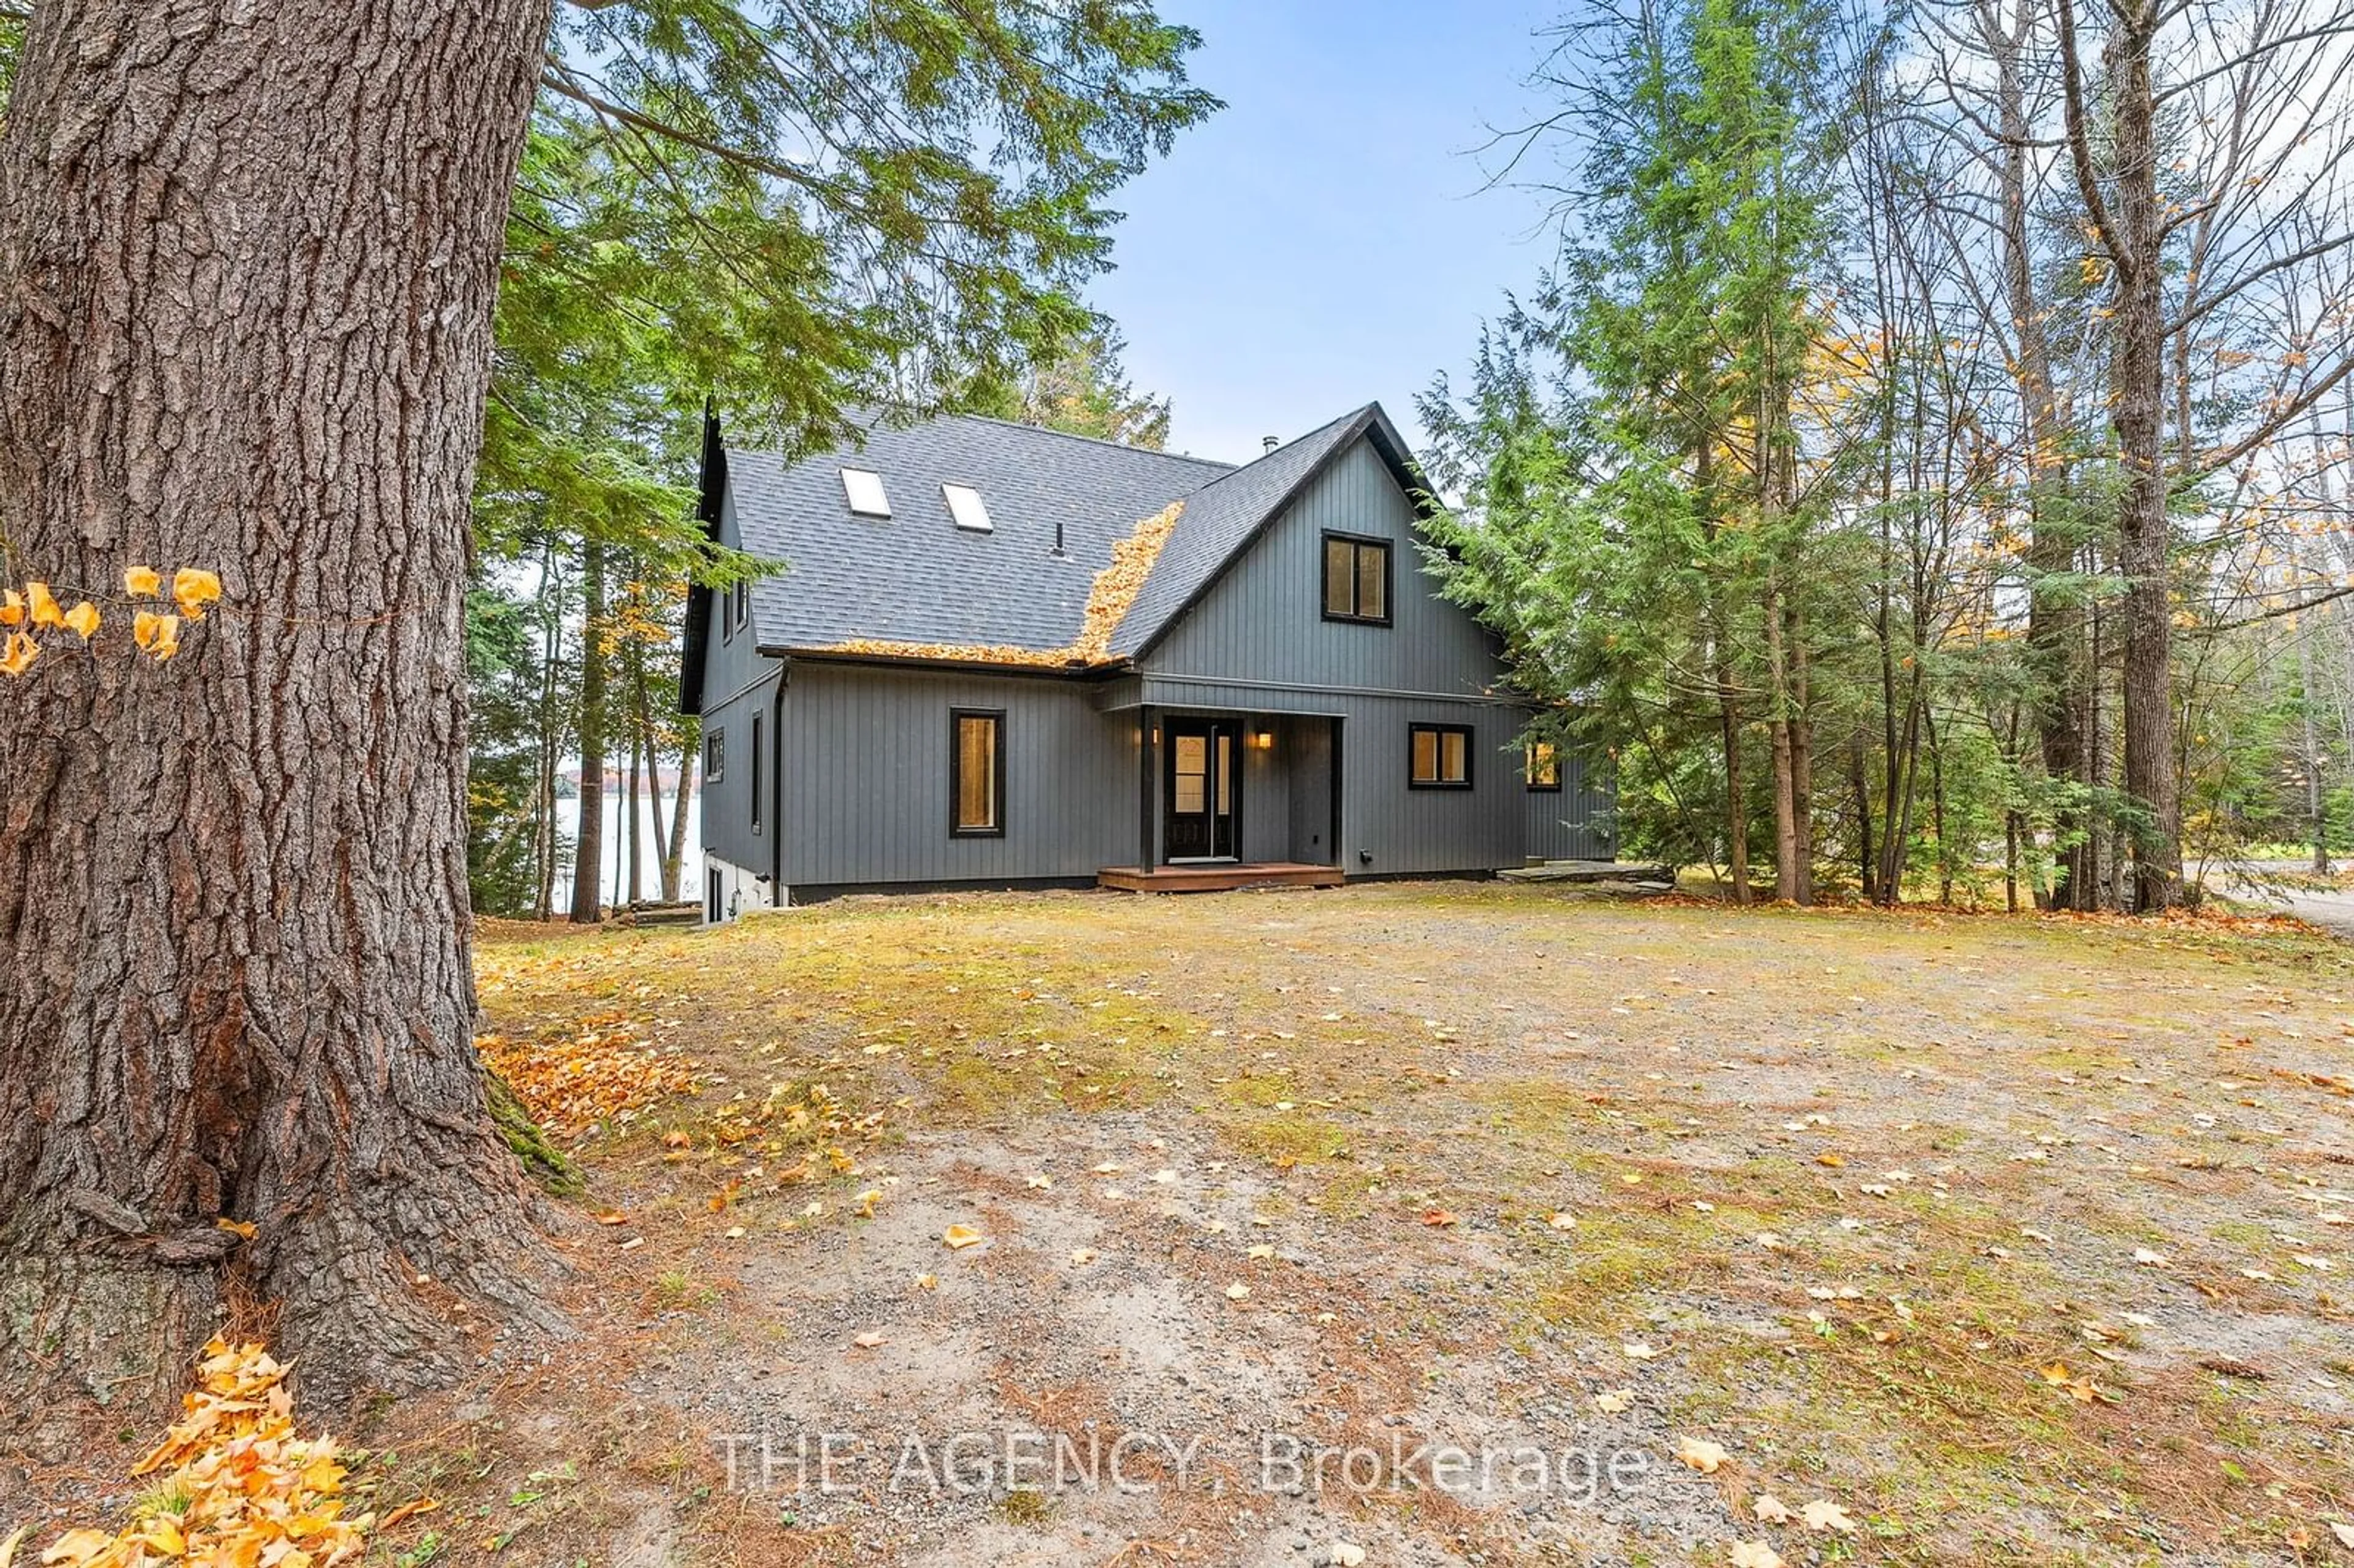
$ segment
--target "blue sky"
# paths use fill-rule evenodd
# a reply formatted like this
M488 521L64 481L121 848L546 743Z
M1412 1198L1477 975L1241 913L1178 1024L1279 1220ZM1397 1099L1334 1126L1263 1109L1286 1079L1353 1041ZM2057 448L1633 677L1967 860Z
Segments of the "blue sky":
M1437 370L1459 368L1506 287L1523 288L1552 255L1534 196L1508 189L1481 193L1484 126L1511 122L1530 101L1522 82L1540 49L1533 31L1563 14L1559 4L1476 0L1457 9L1377 0L1346 5L1318 0L1163 0L1162 14L1204 33L1191 74L1229 105L1117 195L1116 269L1090 290L1090 302L1121 324L1136 386L1174 398L1171 448L1238 461L1257 455L1263 434L1288 439L1375 398L1417 440L1411 401Z

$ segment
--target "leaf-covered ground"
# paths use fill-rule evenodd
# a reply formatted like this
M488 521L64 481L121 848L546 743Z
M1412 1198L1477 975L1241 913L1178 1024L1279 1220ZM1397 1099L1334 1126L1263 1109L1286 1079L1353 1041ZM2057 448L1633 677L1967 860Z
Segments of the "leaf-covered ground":
M380 1563L1084 1564L1527 1563L2354 1563L2354 965L2342 944L2243 927L1666 907L1483 885L1172 898L1079 895L845 902L724 929L487 940L480 962L494 1054L552 1107L587 1171L588 1196L559 1207L579 1339L494 1356L480 1387L362 1417L353 1490L366 1507L439 1500L375 1546Z

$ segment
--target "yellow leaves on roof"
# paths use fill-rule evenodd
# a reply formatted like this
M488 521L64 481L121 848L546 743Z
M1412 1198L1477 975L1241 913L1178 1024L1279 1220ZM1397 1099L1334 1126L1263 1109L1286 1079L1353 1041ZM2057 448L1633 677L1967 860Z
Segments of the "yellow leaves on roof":
M1111 638L1134 604L1184 509L1182 500L1140 522L1129 536L1112 544L1112 562L1096 576L1083 618L1081 633L1071 649L1076 662L1096 664L1107 660Z
M196 1389L184 1396L184 1413L157 1447L132 1468L135 1477L171 1468L167 1482L150 1492L132 1522L116 1535L88 1528L67 1531L42 1554L41 1563L54 1568L127 1568L164 1561L329 1564L357 1561L374 1516L342 1519L344 1470L332 1439L298 1436L284 1381L288 1370L258 1344L229 1346L217 1340L208 1346Z
M1182 499L1159 513L1140 521L1129 535L1113 543L1111 562L1095 577L1082 617L1080 631L1073 642L1062 648L1039 650L1003 644L962 645L860 639L827 645L827 652L1015 667L1044 668L1087 667L1109 662L1111 640L1130 609L1185 509Z

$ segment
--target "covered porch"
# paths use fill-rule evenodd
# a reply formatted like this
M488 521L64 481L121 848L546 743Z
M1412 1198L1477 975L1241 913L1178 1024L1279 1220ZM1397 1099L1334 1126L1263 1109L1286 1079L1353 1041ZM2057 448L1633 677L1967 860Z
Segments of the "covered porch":
M1134 861L1098 869L1098 885L1133 891L1181 892L1272 886L1328 886L1341 884L1340 716L1140 705L1121 714L1132 722L1137 756Z

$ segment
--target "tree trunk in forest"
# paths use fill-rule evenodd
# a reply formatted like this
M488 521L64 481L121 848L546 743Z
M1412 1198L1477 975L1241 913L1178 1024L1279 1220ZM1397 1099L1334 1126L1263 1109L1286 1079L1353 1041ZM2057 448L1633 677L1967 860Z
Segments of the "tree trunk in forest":
M1747 831L1747 813L1741 740L1743 720L1729 665L1720 651L1713 673L1718 691L1727 802L1727 863L1734 904L1747 905L1751 895Z
M2180 813L2171 676L2170 532L2162 413L2164 324L2161 273L2164 217L2158 184L2158 154L2149 38L2146 26L2127 23L2112 40L2111 79L2115 95L2116 220L2124 248L2136 258L2135 269L2121 281L2114 414L2126 483L2118 522L2126 627L2123 662L2124 787L2148 812L2149 823L2136 834L2136 908L2145 911L2170 908L2181 900Z
M660 900L665 904L675 902L674 881L663 875L673 860L665 825L660 770L662 762L652 715L652 705L647 680L642 643L633 643L631 667L637 745L643 752L647 787L648 818L652 830ZM633 768L636 764L636 753L633 749Z
M684 725L685 734L682 748L682 767L669 839L663 871L663 901L675 904L680 899L684 838L690 818L690 803L699 748L698 727L691 721Z
M1763 612L1772 706L1768 726L1773 773L1776 827L1776 896L1778 901L1796 903L1803 901L1799 874L1792 724L1789 714L1791 696L1784 637L1785 620L1779 588L1769 583Z
M2182 897L2179 792L2171 676L2170 534L2164 425L2166 328L2162 274L2167 218L2160 194L2152 49L2159 9L2141 4L2112 8L2112 29L2104 53L2105 137L2086 125L2072 0L2062 0L2057 8L2069 112L2069 140L2081 193L2117 273L2110 408L2125 483L2118 505L2117 567L2124 579L2126 628L2121 685L2125 789L2147 816L2133 833L2135 908L2147 912L2173 907ZM2099 164L2105 159L2111 199L2104 199Z
M605 614L603 544L591 537L583 547L584 613L578 728L580 768L573 885L568 916L573 923L594 924L600 920L606 724L606 660L599 645Z
M1792 803L1797 902L1807 906L1815 903L1812 777L1813 764L1809 667L1805 643L1805 619L1795 600L1786 604L1785 623L1791 666L1791 715L1789 719Z
M1932 793L1932 829L1937 844L1938 864L1938 905L1948 907L1952 903L1953 864L1946 828L1946 802L1942 767L1942 747L1933 711L1925 715L1931 773Z
M467 882L462 598L503 223L549 22L549 0L312 1L172 6L88 0L36 6L0 153L0 533L14 573L117 598L129 565L217 568L226 597L168 664L134 654L122 607L86 650L58 640L0 705L0 1408L69 1417L81 1393L133 1409L177 1393L193 1353L222 1322L227 1278L282 1307L281 1346L302 1358L306 1398L426 1384L475 1364L452 1320L466 1305L539 1324L542 1251L516 1165L492 1126L475 1053Z
M1878 904L1877 858L1865 751L1861 731L1850 733L1847 747L1850 786L1855 798L1859 835L1860 892L1866 904Z
M543 545L539 593L542 610L542 665L538 711L539 812L535 852L536 883L535 918L546 923L554 918L554 895L561 848L557 822L557 782L562 747L557 700L561 657L561 597L554 573L554 543L552 535Z
M2059 580L2074 570L2079 542L2073 510L2066 503L2070 487L2065 428L2060 417L2042 308L2036 288L2030 222L2029 144L2033 135L2026 106L2024 52L2033 40L2038 20L2032 0L2017 0L2013 23L2006 31L1992 6L1980 15L1980 29L1995 65L2001 135L2000 207L2006 297L2017 336L2013 367L2029 440L2029 665L2035 681L2038 745L2047 781L2063 787L2083 781L2084 756L2084 614L2079 592ZM2062 801L2052 810L2052 832L2067 843L2057 856L2052 890L2042 901L2058 909L2089 904L2094 889L2094 853L2084 811L2075 802Z
M2319 738L2316 712L2319 702L2313 642L2318 620L2314 609L2306 609L2296 618L2301 700L2303 755L2311 854L2310 868L2316 874L2327 874L2330 869L2327 817L2326 750ZM2308 572L2302 537L2292 529L2288 536L2293 596L2318 595L2330 586L2325 571ZM2333 467L2323 466L2317 477L2321 514L2327 517L2337 515ZM2324 434L2317 410L2311 423L2316 450L2323 448Z
M620 826L620 845L626 859L626 876L617 875L617 905L633 909L642 900L641 866L642 853L640 808L642 778L640 768L641 749L639 735L633 730L630 741L624 809Z

